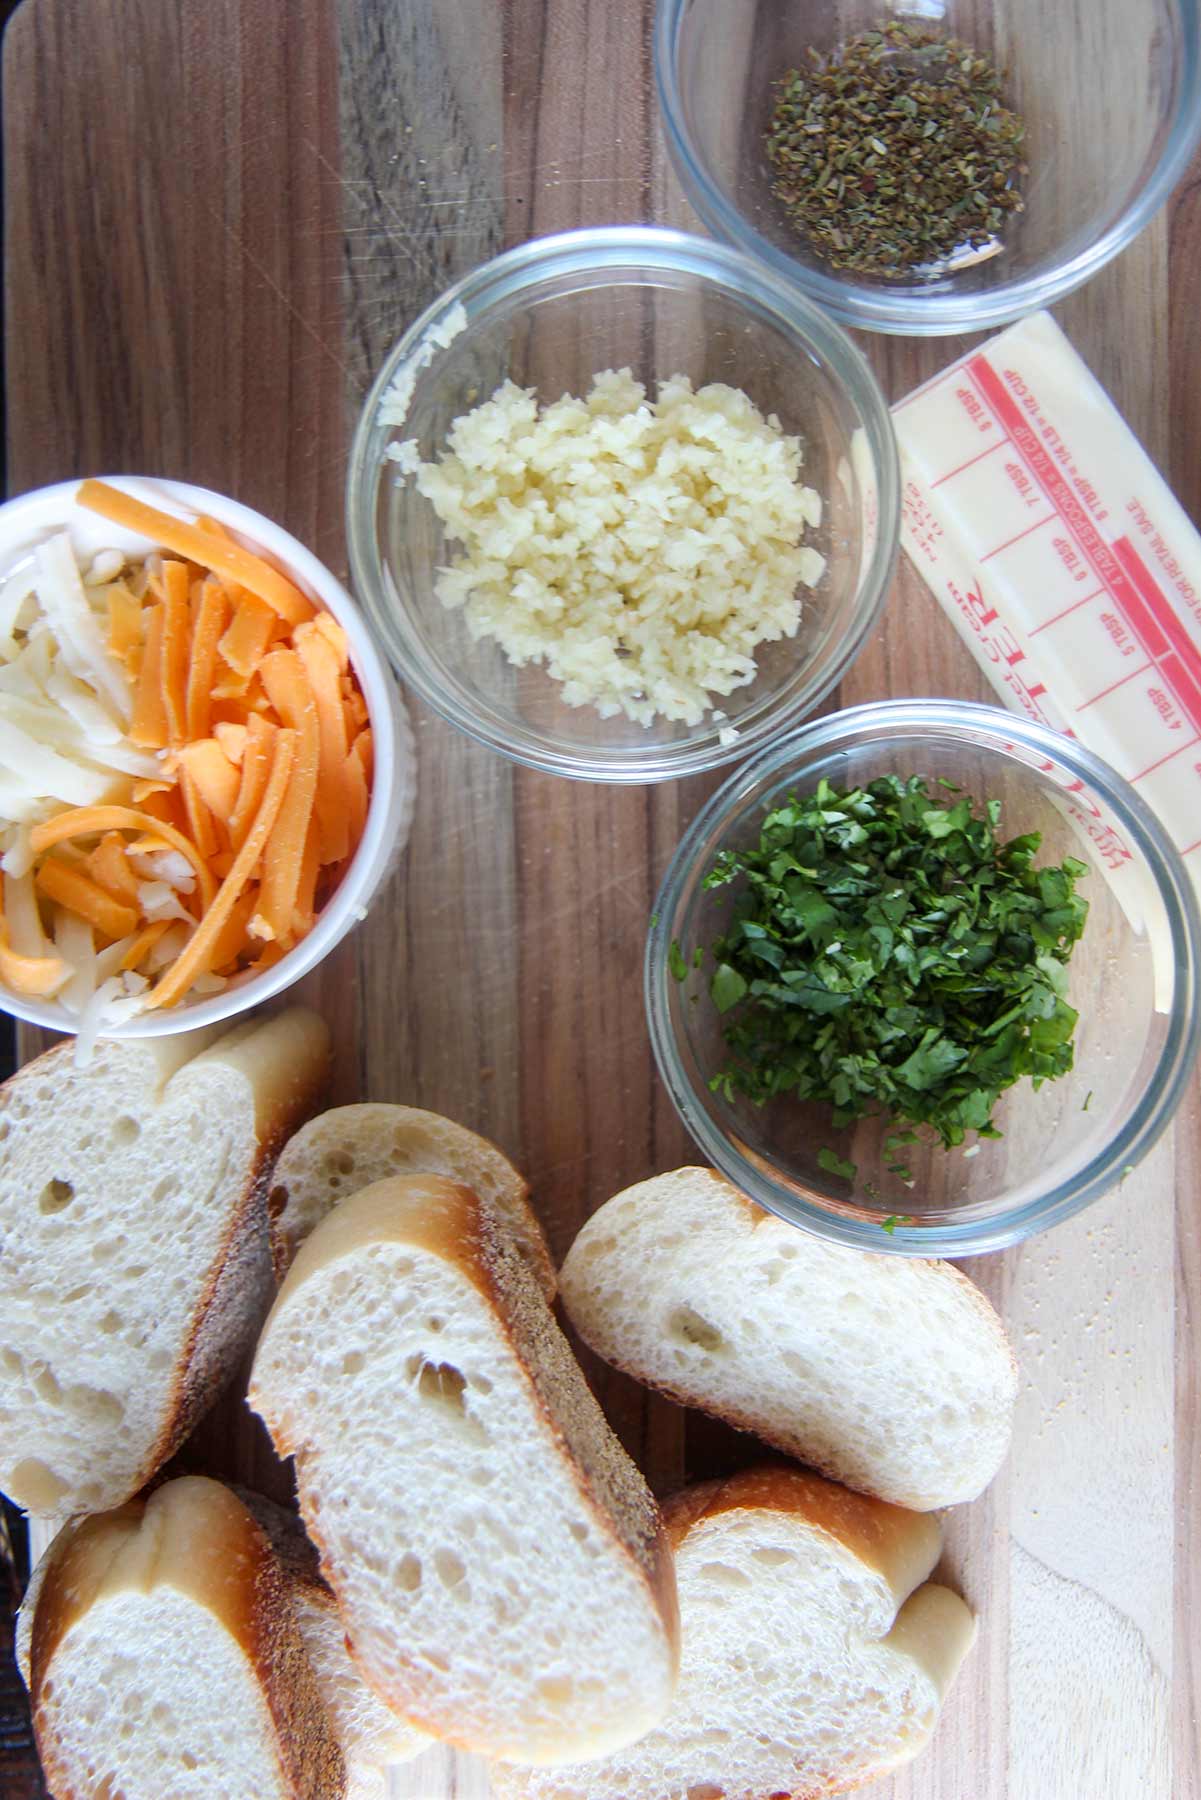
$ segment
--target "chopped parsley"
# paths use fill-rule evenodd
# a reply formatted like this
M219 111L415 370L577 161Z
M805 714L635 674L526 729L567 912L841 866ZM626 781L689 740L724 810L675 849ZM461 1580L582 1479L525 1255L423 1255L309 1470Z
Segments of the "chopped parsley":
M904 1215L891 1215L882 1221L881 1229L891 1236L898 1225L909 1225L914 1223L914 1216Z
M819 1166L828 1173L850 1180L854 1180L857 1172L855 1164L842 1158L831 1148L823 1147L818 1150L817 1159Z
M764 816L758 848L722 852L704 880L708 890L738 884L728 924L711 948L710 995L723 1020L729 1059L710 1086L763 1103L783 1093L830 1104L837 1129L881 1112L908 1127L889 1136L884 1149L893 1173L913 1180L897 1153L926 1124L949 1147L963 1143L967 1131L998 1138L991 1116L1000 1094L1027 1075L1036 1087L1071 1070L1076 1013L1066 999L1068 959L1085 926L1088 904L1074 892L1088 865L1069 857L1059 866L1035 866L1040 834L999 838L1000 802L939 804L924 778L889 775L844 792L826 782ZM671 973L683 972L684 955L672 945Z

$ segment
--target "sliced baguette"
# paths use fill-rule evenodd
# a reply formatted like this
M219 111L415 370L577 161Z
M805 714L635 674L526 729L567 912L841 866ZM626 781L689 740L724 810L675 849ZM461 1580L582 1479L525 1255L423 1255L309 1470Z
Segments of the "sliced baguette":
M282 1278L300 1243L335 1204L372 1183L396 1175L425 1172L443 1175L467 1186L494 1205L508 1223L519 1248L549 1301L555 1297L555 1274L542 1230L530 1207L527 1182L492 1143L448 1119L418 1108L367 1102L332 1109L307 1122L284 1147L274 1170L270 1196L271 1228L277 1274Z
M768 1214L710 1170L685 1168L638 1184L607 1201L584 1225L559 1272L562 1302L576 1329L598 1354L643 1382L729 1421L849 1486L918 1510L945 1506L977 1496L995 1473L1009 1447L1017 1372L1001 1323L984 1295L949 1263L861 1253L821 1241Z
M117 1506L136 1492L175 1450L252 1342L271 1298L264 1178L275 1149L315 1102L327 1071L328 1033L315 1014L295 1008L227 1030L100 1044L87 1068L75 1068L70 1043L52 1049L0 1088L0 1490L33 1513L54 1517Z
M341 1609L354 1655L384 1702L433 1734L492 1756L540 1763L601 1754L638 1736L664 1715L674 1687L678 1650L673 1568L654 1500L607 1425L499 1213L467 1188L433 1175L395 1178L375 1184L335 1208L300 1248L259 1342L249 1402L264 1417L280 1455L294 1455L302 1514Z
M386 1792L386 1766L407 1762L431 1746L431 1738L386 1708L364 1679L349 1650L344 1625L334 1595L320 1573L318 1555L296 1514L253 1492L239 1488L235 1491L265 1532L289 1580L302 1639L345 1758L347 1770L347 1800L381 1800Z
M36 1737L49 1787L58 1800L88 1800L117 1793L127 1800L338 1800L346 1791L344 1762L300 1636L287 1581L262 1531L230 1490L202 1477L167 1482L148 1498L66 1526L44 1557L35 1592L27 1598L29 1679Z
M493 1769L495 1800L817 1800L881 1775L914 1757L933 1731L943 1697L975 1637L975 1621L960 1597L926 1580L940 1552L937 1521L838 1487L804 1471L771 1466L687 1490L664 1508L677 1559L683 1650L678 1696L665 1722L625 1752L602 1762L551 1770Z

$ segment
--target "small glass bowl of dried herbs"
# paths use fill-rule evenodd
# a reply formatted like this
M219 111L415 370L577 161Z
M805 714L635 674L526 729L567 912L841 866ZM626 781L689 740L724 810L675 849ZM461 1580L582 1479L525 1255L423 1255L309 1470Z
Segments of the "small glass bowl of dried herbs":
M1004 101L1004 75L965 42L909 21L892 21L879 30L862 32L826 55L810 49L807 64L780 77L764 143L772 174L772 190L789 223L832 268L893 281L935 277L997 254L1010 216L1023 210L1025 124Z
M1184 178L1201 143L1201 0L1091 0L1073 7L1041 0L872 0L871 5L834 7L829 0L656 0L653 45L655 82L668 152L685 194L710 233L754 256L848 327L913 336L983 332L1057 302L1096 273L1141 231Z
M868 706L805 726L733 776L689 830L662 887L647 951L647 1011L658 1065L685 1122L711 1160L762 1204L842 1241L883 1249L962 1254L1014 1241L1114 1186L1174 1110L1197 1042L1198 926L1192 889L1161 829L1124 782L1084 750L1035 724L968 703L913 701Z

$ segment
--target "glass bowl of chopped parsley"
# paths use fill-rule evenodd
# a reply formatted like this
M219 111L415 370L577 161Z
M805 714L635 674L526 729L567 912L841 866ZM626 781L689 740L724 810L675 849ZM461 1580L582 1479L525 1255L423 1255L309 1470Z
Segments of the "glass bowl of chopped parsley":
M1062 298L1103 266L1148 222L1183 175L1201 139L1201 5L1198 0L1094 0L1075 8L1031 0L924 0L900 7L887 0L835 7L812 0L659 0L655 34L656 84L670 153L687 195L712 232L759 257L848 325L908 334L940 334L987 329Z
M682 1118L709 1160L765 1207L848 1246L961 1256L1004 1246L1060 1221L1119 1184L1155 1141L1176 1110L1198 1050L1201 923L1191 880L1157 820L1122 778L1075 742L995 708L947 700L907 700L867 705L805 725L738 770L691 824L664 878L648 942L645 992L656 1063Z

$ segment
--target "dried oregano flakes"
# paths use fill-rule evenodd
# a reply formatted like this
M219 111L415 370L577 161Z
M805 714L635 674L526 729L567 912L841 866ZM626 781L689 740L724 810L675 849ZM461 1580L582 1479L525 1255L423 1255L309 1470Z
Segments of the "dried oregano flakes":
M807 67L787 71L780 81L764 144L773 174L772 189L792 226L835 268L893 280L942 272L952 259L996 248L1009 216L1022 210L1024 122L1004 101L1002 75L989 60L958 39L942 37L927 27L900 21L860 34L824 56L810 49Z

